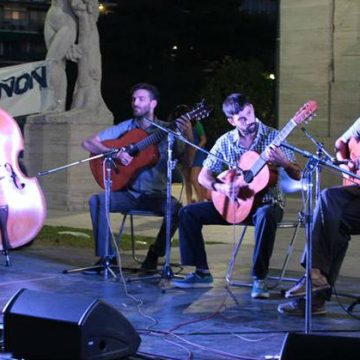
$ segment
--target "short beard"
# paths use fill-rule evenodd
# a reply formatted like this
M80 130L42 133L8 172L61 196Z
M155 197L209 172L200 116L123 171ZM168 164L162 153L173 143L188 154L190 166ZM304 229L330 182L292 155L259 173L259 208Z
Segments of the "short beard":
M255 133L257 130L257 123L254 123L250 125L247 129L243 131L244 135L249 135Z

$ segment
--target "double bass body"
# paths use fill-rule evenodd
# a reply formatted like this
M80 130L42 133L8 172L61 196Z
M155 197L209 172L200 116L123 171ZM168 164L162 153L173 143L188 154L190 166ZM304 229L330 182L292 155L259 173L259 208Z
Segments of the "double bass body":
M15 120L8 114L4 110L0 109L0 232L0 250L7 250L19 247L31 241L38 233L42 227L46 217L46 206L45 199L37 179L25 176L20 169L18 161L19 155L24 148L22 134Z

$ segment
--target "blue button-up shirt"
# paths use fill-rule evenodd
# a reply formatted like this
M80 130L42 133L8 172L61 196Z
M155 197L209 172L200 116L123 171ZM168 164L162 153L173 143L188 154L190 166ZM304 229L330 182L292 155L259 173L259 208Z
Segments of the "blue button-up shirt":
M167 138L164 132L164 138L157 144L160 156L158 161L154 166L141 169L133 182L129 184L128 189L135 197L137 197L144 193L166 193L167 175ZM101 141L116 139L133 129L140 128L136 119L130 119L108 128L102 131L97 134ZM183 151L185 147L184 144L176 141L174 145L174 155L175 157ZM149 134L159 130L156 126L152 125L144 130ZM155 122L164 127L169 127L171 124L156 119Z

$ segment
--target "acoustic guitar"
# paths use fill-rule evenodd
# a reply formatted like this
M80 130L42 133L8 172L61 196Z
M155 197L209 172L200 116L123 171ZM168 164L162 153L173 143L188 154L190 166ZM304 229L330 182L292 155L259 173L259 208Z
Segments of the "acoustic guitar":
M157 144L167 135L164 131L159 129L150 134L142 129L133 129L117 139L111 140L106 140L101 143L111 149L116 149L127 152L134 157L130 164L125 166L118 159L113 159L111 170L111 191L116 191L121 189L130 184L140 170L146 167L150 167L156 164L160 156ZM213 108L213 106L205 105L203 101L198 104L190 111L184 114L189 120L199 120L203 119L209 115ZM99 157L90 161L90 168L97 183L104 189L103 164L104 158ZM176 120L171 125L175 126ZM89 155L93 156L94 154Z
M211 197L215 207L227 222L234 224L243 222L248 216L254 207L256 194L257 195L270 184L274 183L273 173L270 168L265 159L265 149L260 155L254 151L248 151L242 155L237 166L242 170L242 174L237 175L235 169L227 170L218 176L219 181L226 183L234 182L240 186L240 190L235 199L231 199L220 192L212 191ZM314 101L309 101L301 107L295 115L277 135L270 145L280 146L281 144L296 126L310 119L315 113L317 109L317 103Z

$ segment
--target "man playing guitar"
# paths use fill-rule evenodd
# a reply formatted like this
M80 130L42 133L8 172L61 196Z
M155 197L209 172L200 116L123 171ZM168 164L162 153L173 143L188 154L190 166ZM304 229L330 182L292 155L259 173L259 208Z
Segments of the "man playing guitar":
M345 176L344 181L344 186L331 187L322 191L314 212L314 221L312 235L312 268L311 272L312 288L312 315L318 315L326 314L325 301L330 300L333 287L338 276L352 235L360 234L360 192L359 181ZM352 126L340 137L335 142L336 159L340 162L348 163L347 169L355 173L359 172L359 155L358 144L360 137L360 118L358 118ZM293 300L278 306L278 311L283 314L292 315L305 315L306 278L303 276L298 283L286 292L285 297ZM307 259L303 257L301 265L305 268Z
M234 176L230 178L216 177L223 170L224 164L221 159L233 165L241 164L241 159L245 157L247 153L263 153L264 160L275 170L282 166L291 178L300 179L300 167L295 161L294 154L286 148L282 151L279 147L270 145L279 132L267 126L256 118L253 106L245 96L239 93L233 93L226 98L223 104L223 110L228 122L235 128L220 137L215 144L210 152L217 157L209 155L204 162L199 177L200 184L215 194L219 194L226 199L238 199L247 191L252 194L242 176L238 182ZM173 286L185 288L212 286L213 280L208 267L204 241L201 230L204 224L217 224L230 225L232 214L230 214L227 222L218 211L213 202L203 202L185 206L179 212L179 229L180 251L183 265L195 266L196 271L188 275L184 280L172 280ZM251 295L254 298L269 298L269 293L265 282L268 271L269 262L273 248L277 224L282 219L284 203L282 194L276 180L273 184L270 180L270 185L265 188L260 197L258 206L253 206L249 215L245 220L255 226L255 244L252 274L254 278L253 287ZM258 177L264 176L259 172Z
M151 84L141 83L134 86L131 91L131 103L134 117L91 136L83 141L82 145L85 149L93 154L105 153L112 149L106 146L106 141L117 139L130 134L135 130L142 129L149 134L154 134L156 130L163 135L157 144L159 158L153 166L147 166L139 170L134 178L123 188L117 191L110 191L110 212L125 212L131 210L149 210L166 215L167 151L166 135L149 121L147 119L154 121L165 127L169 128L170 124L156 119L154 112L158 102L158 90ZM91 217L96 247L95 254L101 258L108 255L114 258L114 251L110 240L109 249L105 248L106 233L109 229L107 222L107 218L104 192L91 196L89 203ZM159 256L164 256L166 242L165 225L164 221L154 243L150 247L142 266L143 270L156 270ZM120 165L113 165L120 167L120 173L127 168L137 161L137 155L121 150L113 157ZM175 121L176 126L188 140L192 141L192 132L190 120L185 117L181 117ZM181 204L173 197L171 211L171 237L177 229L177 215ZM177 141L174 145L174 157L177 157L187 151L187 146Z

